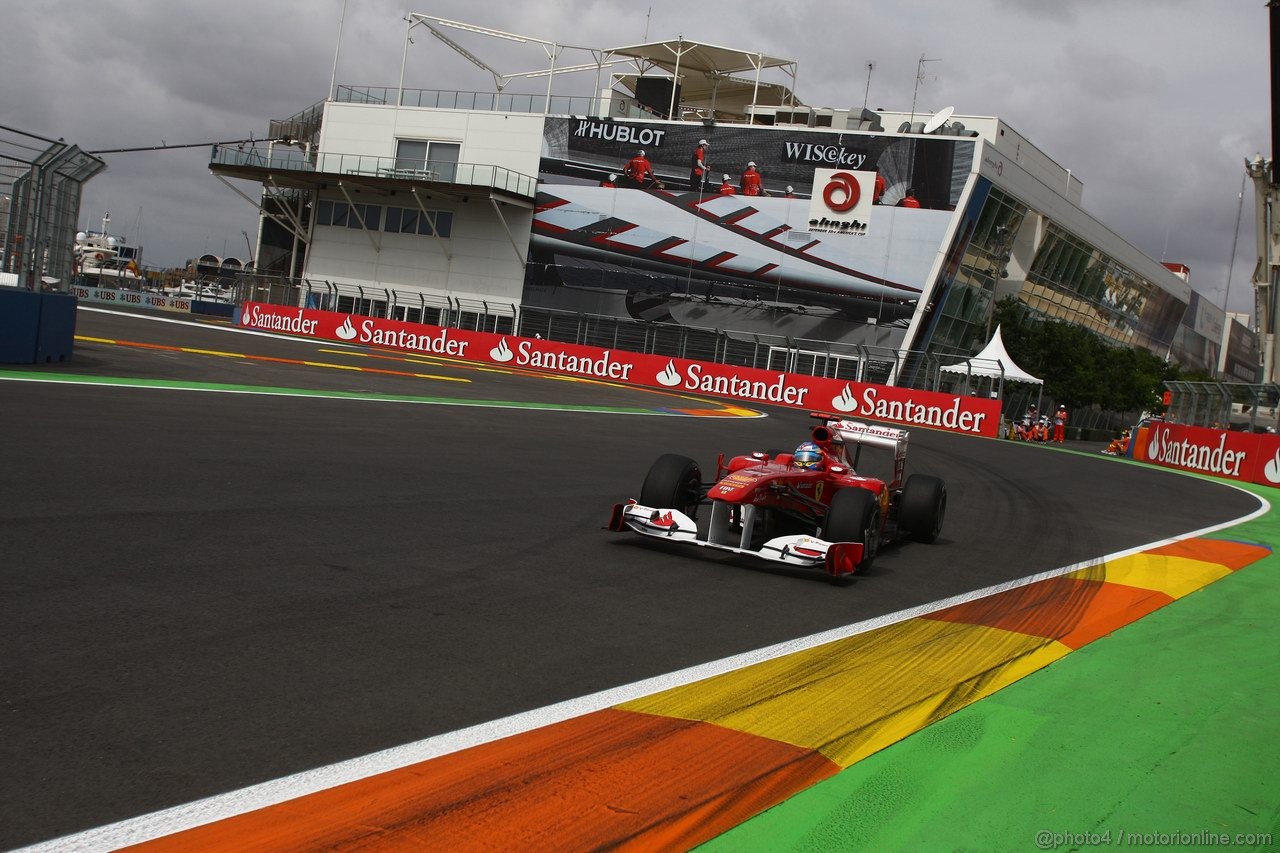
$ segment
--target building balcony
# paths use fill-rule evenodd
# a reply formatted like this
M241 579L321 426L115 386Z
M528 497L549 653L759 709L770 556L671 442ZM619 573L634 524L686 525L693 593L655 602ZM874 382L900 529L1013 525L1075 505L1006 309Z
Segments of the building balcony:
M437 161L412 162L389 157L321 152L308 155L295 147L269 142L246 146L213 146L209 167L215 175L274 184L278 186L299 189L318 189L329 183L354 183L386 191L420 187L442 195L492 197L497 200L528 206L537 194L537 178L494 165Z
M585 96L542 95L420 89L398 89L394 87L355 87L342 85L337 88L335 101L362 104L395 105L400 92L400 107L424 108L566 116L613 116L617 118L655 118L652 113L633 101L624 98L607 99Z

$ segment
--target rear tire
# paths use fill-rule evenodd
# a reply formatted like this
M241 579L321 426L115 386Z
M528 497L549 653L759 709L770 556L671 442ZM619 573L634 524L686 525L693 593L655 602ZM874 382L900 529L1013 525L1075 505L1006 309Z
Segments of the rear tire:
M945 516L947 496L945 482L936 477L916 474L909 477L902 491L898 520L900 529L909 534L913 540L924 543L932 543L938 538Z
M639 500L640 504L651 507L676 509L688 515L693 515L701 498L701 471L696 461L676 454L664 454L653 463L643 484Z
M857 488L846 488L838 491L833 497L822 527L821 538L828 542L854 542L863 544L863 558L855 570L860 573L870 567L878 551L880 540L880 504L875 494L868 490Z

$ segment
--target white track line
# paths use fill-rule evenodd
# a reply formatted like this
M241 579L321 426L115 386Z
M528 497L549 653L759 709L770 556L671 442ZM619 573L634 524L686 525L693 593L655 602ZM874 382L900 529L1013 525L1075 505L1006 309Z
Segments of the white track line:
M1250 514L1192 532L945 599L622 686L296 774L27 847L22 851L110 851L261 809L327 789L540 728L674 688L690 684L982 598L1182 540L1197 537L1244 523L1269 512L1272 506L1264 497L1224 482L1257 499L1262 506Z
M179 319L98 308L80 306L77 310L186 326L208 330L230 332L309 344L323 343L350 349L363 349L361 347L340 342L321 339L305 338L242 328L236 325L213 324Z

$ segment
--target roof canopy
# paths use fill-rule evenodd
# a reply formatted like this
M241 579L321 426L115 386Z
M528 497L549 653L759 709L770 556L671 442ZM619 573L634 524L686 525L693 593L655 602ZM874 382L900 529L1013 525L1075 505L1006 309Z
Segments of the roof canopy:
M680 93L681 113L696 111L704 117L730 120L748 117L751 105L768 106L803 106L788 87L777 83L758 82L735 77L715 78L698 75L687 75L682 74ZM615 77L616 82L635 96L640 75L626 74Z
M680 87L680 110L671 110L677 118L685 110L697 110L707 117L748 117L752 105L776 106L797 104L792 88L760 80L762 70L774 68L784 69L793 87L797 68L796 61L754 52L681 39L607 49L604 54L611 59L630 59L642 70L642 75L621 75L617 81L635 94L635 81L650 70L661 70L677 80ZM735 77L734 74L750 74L750 77Z
M798 68L798 62L753 51L719 46L682 38L610 48L574 46L413 12L407 17L406 50L414 27L425 26L436 38L493 76L495 87L501 93L511 80L548 77L548 101L552 92L550 79L564 74L595 71L597 78L596 92L600 90L600 74L606 69L621 68L614 80L636 95L636 80L645 77L667 77L676 81L680 88L680 104L669 103L663 112L678 119L691 112L702 118L747 119L753 105L769 106L798 105L793 92ZM501 72L446 34L445 30L455 30L504 41L542 46L549 65L531 71ZM762 71L781 68L790 86L760 79ZM585 53L590 61L564 63L561 53L566 50Z
M1043 385L1043 380L1033 376L1018 366L1007 352L1002 340L1000 327L998 325L991 339L977 355L958 363L941 367L942 371L976 376L1001 377L1006 381L1016 381Z
M797 63L793 60L769 56L761 53L717 46L678 38L646 44L612 48L605 51L607 55L641 60L674 74L680 71L711 76L760 71L764 69L794 67Z

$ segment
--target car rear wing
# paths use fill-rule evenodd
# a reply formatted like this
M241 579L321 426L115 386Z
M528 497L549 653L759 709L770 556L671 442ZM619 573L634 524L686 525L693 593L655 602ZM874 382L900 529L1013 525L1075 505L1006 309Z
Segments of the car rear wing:
M893 451L898 458L905 456L909 434L908 430L844 419L837 415L814 412L810 416L824 421L828 429L845 445L868 445Z

